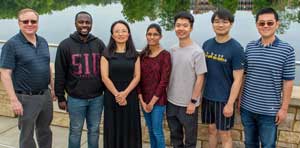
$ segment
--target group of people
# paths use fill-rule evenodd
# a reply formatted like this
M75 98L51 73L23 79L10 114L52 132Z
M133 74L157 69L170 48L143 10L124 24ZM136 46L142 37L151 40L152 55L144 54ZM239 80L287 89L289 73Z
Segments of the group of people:
M52 148L52 133L50 127L53 109L52 102L58 99L59 108L68 112L70 119L68 148L79 148L81 143L81 136L84 123L86 120L88 148L97 148L99 139L99 126L103 109L104 111L103 143L105 148L142 148L142 142L140 116L140 105L144 116L149 134L151 148L165 148L165 141L163 127L163 122L165 113L170 132L171 144L174 148L195 148L197 143L198 111L201 103L201 119L203 123L208 125L209 148L217 147L219 135L223 148L232 148L231 130L234 124L235 103L240 111L245 134L245 147L250 148L270 148L276 146L277 130L278 125L286 118L295 76L295 53L293 48L287 43L279 39L275 34L280 24L278 15L273 8L263 8L256 14L256 26L261 38L247 44L245 51L238 41L230 36L230 31L234 21L234 17L227 9L219 9L211 16L211 23L216 36L203 43L202 48L189 37L193 29L194 17L188 12L179 12L174 18L174 29L179 43L168 49L161 48L162 30L158 24L150 24L145 32L147 43L141 54L136 50L129 25L123 20L115 21L110 28L111 36L107 46L98 38L90 33L93 22L92 16L88 12L82 11L76 14L75 19L76 31L60 43L57 49L55 64L55 79L51 74L49 50L46 40L36 34L38 28L39 16L35 10L29 9L22 9L18 14L18 21L20 32L6 42L2 49L0 61L1 73L1 79L10 99L14 113L19 116L20 148L37 148L33 136L35 130L37 142L40 148Z

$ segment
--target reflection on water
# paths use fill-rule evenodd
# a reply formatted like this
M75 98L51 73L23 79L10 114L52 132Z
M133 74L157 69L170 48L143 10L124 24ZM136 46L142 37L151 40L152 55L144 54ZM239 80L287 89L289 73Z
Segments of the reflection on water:
M300 61L300 45L298 40L300 32L300 0L275 0L272 2L269 0L233 0L229 1L219 0L132 0L40 0L15 0L13 1L0 1L0 40L7 40L18 32L17 22L15 17L18 10L25 7L29 7L38 11L41 15L39 25L39 34L47 39L49 43L55 43L57 44L75 30L74 23L74 17L76 13L83 10L91 13L93 17L94 21L92 33L101 38L106 43L108 42L110 35L109 29L111 24L116 20L123 19L129 22L132 29L132 36L135 42L137 48L142 49L145 45L145 30L150 23L159 23L163 28L163 38L161 42L162 46L166 49L176 43L177 39L173 30L173 17L178 11L187 10L193 13L195 17L195 22L192 37L197 43L201 45L207 39L214 36L210 21L212 11L219 7L225 7L235 14L235 22L231 32L232 37L236 38L244 47L250 40L257 39L259 36L255 27L254 14L263 7L270 6L276 9L280 16L281 26L277 33L280 38L290 43L296 50L296 59ZM51 49L51 60L54 60L56 49ZM300 70L300 66L297 66L297 73L299 76ZM300 84L299 78L296 83Z

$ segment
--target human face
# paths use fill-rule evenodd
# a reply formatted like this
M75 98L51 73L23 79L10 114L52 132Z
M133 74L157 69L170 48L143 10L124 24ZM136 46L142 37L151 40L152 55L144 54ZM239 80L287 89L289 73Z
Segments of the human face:
M278 28L280 23L278 22L280 21L276 21L274 14L270 14L272 13L268 14L265 14L259 15L258 19L256 23L256 28L257 26L258 31L262 38L271 38L275 36L275 33Z
M228 35L232 26L232 23L228 20L221 19L217 16L216 16L212 24L213 25L213 29L217 36L224 36Z
M188 19L182 18L180 18L176 20L175 25L175 30L176 34L179 39L179 40L186 39L190 37L190 34L192 30L192 27Z
M38 16L33 12L26 12L22 14L21 14L18 19L18 24L21 31L24 35L29 35L29 36L33 35L37 32L38 28Z
M76 29L78 33L82 36L87 36L90 32L92 28L92 22L91 17L87 14L79 14L75 23Z
M149 46L152 46L159 45L159 40L160 42L161 37L160 33L154 28L150 28L146 34L147 42Z
M125 25L121 23L117 23L113 28L113 32L112 37L115 41L117 43L121 43L119 44L126 43L130 34L129 35L129 31L128 29Z

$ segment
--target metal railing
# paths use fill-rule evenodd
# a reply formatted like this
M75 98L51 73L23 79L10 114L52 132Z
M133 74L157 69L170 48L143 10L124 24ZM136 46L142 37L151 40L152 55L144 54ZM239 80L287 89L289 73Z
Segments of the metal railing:
M58 45L58 44L51 43L47 44L50 45L48 46L54 48L59 46ZM7 42L4 40L0 40L0 44L3 44ZM300 61L296 61L296 65L300 65Z

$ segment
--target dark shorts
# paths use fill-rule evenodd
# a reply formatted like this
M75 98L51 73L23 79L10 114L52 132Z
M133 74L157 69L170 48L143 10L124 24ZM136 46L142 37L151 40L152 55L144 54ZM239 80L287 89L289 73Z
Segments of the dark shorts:
M226 131L230 130L233 127L234 123L234 112L232 116L228 118L224 116L223 111L223 109L226 104L226 102L220 102L208 100L204 98L203 97L202 106L202 112L201 116L202 120L202 123L207 124L216 124L216 128L219 130Z

